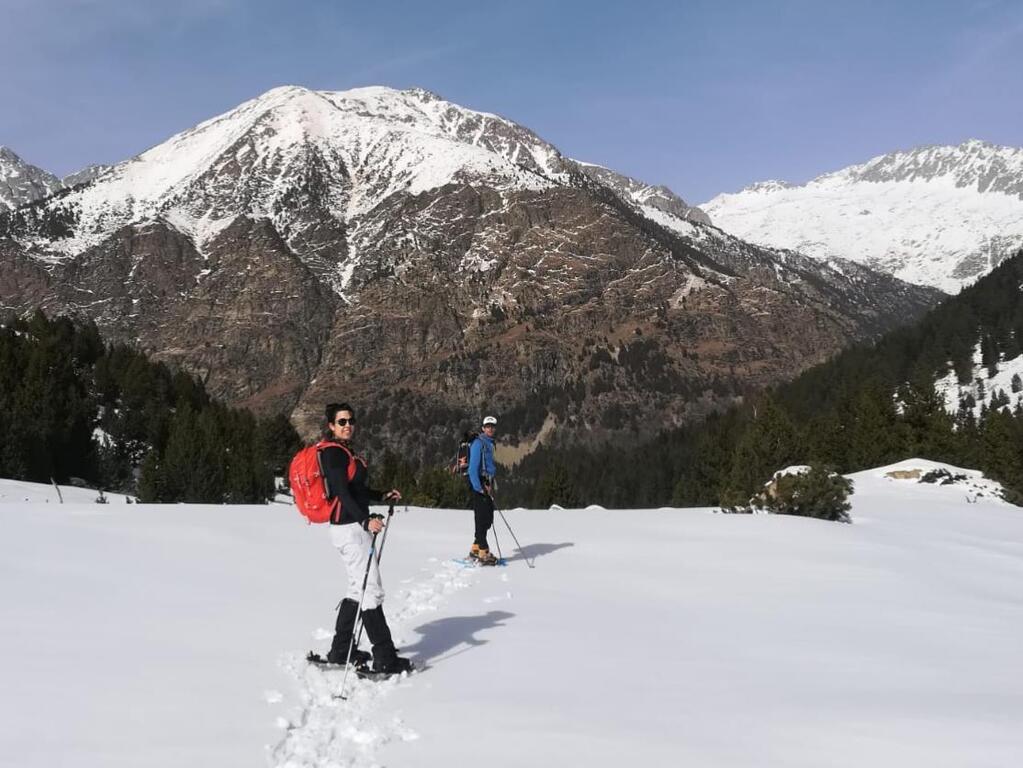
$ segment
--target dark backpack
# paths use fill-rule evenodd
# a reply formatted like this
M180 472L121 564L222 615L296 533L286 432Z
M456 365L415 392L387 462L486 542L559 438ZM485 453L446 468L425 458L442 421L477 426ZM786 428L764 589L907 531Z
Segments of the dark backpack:
M469 455L471 446L478 436L479 432L465 432L459 444L454 461L450 468L451 474L467 477L469 468Z

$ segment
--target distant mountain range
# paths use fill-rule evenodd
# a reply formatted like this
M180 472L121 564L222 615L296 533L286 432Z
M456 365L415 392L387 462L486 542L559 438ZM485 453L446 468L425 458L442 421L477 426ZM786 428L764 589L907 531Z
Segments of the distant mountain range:
M701 206L719 227L741 238L772 248L790 248L820 259L845 258L884 271L906 281L954 293L986 273L1023 245L1023 150L973 140L957 146L932 146L889 154L817 178L803 186L774 181L757 183L739 192L719 195Z
M0 145L0 211L13 209L46 197L64 189L88 183L113 166L103 165L91 165L61 179L46 171L24 161L9 148Z
M342 397L357 402L380 440L397 440L424 454L451 441L453 426L491 409L502 414L502 432L523 451L539 436L587 440L622 439L688 420L829 357L852 340L872 336L922 313L941 295L839 258L827 262L751 244L709 225L706 215L668 190L570 159L522 126L495 115L465 109L426 91L368 88L332 93L285 86L262 95L119 164L59 182L44 175L14 185L5 171L12 209L0 214L0 307L21 312L37 306L93 318L108 337L137 344L155 357L199 374L214 394L259 411L292 411L297 424L311 434L326 401Z

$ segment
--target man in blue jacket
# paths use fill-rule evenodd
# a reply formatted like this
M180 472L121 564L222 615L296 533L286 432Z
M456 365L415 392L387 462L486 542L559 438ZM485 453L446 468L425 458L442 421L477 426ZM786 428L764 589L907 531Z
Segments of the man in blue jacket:
M482 431L470 445L469 452L468 478L471 487L473 508L475 520L475 539L469 555L470 559L476 560L480 565L492 566L497 564L498 560L489 550L487 532L494 522L493 480L497 470L494 458L494 438L497 422L494 416L486 416L482 423Z

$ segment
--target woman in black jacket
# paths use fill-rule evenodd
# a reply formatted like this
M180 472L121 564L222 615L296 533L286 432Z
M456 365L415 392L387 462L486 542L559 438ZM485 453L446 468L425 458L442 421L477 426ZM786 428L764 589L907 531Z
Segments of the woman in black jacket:
M402 497L397 488L385 493L369 488L367 462L355 454L350 444L355 432L354 408L346 403L332 403L326 406L326 439L330 444L321 449L320 456L328 498L337 501L331 516L330 532L332 540L345 562L348 581L348 591L340 606L328 661L340 664L346 663L357 617L363 582L374 536L386 525L383 516L369 513L370 501L397 501ZM374 672L398 673L412 669L411 661L397 655L382 608L384 592L375 557L371 563L363 601L362 620L372 647L372 661ZM356 664L369 663L370 654L353 647L350 660Z

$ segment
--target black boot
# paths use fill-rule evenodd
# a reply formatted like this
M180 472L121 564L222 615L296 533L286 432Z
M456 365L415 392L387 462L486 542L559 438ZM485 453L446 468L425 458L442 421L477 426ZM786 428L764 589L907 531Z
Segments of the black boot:
M373 649L373 671L394 674L410 671L412 667L410 660L398 656L381 606L362 612L363 622Z
M326 659L331 663L344 665L349 652L358 612L358 603L346 597L341 603L337 617L335 633L330 651ZM351 651L351 662L356 666L368 664L372 657L368 652L353 647Z

